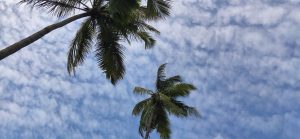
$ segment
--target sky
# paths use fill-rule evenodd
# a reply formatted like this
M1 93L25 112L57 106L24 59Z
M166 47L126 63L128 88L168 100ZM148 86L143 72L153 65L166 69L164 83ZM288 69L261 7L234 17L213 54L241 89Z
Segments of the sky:
M159 36L155 36L157 43L153 49L145 50L142 43L134 42L129 45L124 43L126 47L125 54L126 75L124 79L114 86L106 79L104 74L98 67L92 52L83 64L76 71L76 76L69 76L66 64L68 47L82 20L79 20L49 34L33 44L0 62L0 139L63 139L67 138L78 139L139 139L138 128L139 117L132 116L131 112L135 104L147 97L134 95L132 91L135 86L139 86L154 89L154 85L157 68L160 64L168 63L166 68L168 77L176 74L183 76L186 82L194 84L198 89L192 92L190 96L181 100L200 111L202 118L187 118L181 119L171 116L172 139L299 139L300 135L300 46L300 0L173 0L171 16L165 20L152 24L162 32ZM27 6L17 4L16 0L0 0L0 50L5 47L47 26L60 20L43 10L32 9ZM155 132L150 136L154 139L159 137Z

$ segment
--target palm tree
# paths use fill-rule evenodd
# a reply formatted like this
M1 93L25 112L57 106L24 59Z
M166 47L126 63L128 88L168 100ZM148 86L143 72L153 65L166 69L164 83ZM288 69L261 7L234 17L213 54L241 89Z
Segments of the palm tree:
M142 0L21 0L20 3L24 3L35 7L45 9L57 16L62 17L74 14L79 12L79 14L70 17L60 22L50 25L26 38L7 47L0 51L0 60L1 60L32 43L54 30L64 26L78 19L87 17L83 22L75 37L71 43L68 55L68 59L67 68L70 73L75 72L75 67L83 63L86 56L91 50L92 46L95 46L95 55L99 66L104 72L107 78L114 84L123 77L125 70L123 63L123 51L124 47L120 44L120 40L127 40L129 44L131 40L137 40L145 42L145 48L150 48L154 46L155 41L151 34L152 33L158 34L160 32L145 22L163 19L169 15L170 5L170 0L145 0L147 4L144 7Z
M201 116L196 109L188 106L176 99L179 97L185 97L189 95L191 91L196 89L192 84L184 83L179 75L174 76L167 79L165 75L165 70L166 64L162 64L158 69L156 83L156 91L154 91L140 87L134 87L134 93L144 95L149 95L150 97L136 104L132 112L133 116L141 115L139 129L140 134L144 139L148 139L151 132L156 129L159 134L161 139L169 139L171 134L170 123L168 116L170 114L177 116L175 117Z

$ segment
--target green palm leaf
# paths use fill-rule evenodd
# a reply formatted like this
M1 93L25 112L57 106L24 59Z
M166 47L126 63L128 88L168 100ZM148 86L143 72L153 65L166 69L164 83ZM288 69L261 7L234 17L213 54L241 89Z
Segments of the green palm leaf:
M86 1L87 0L21 0L20 3L23 3L28 4L33 6L31 7L36 7L48 10L49 12L54 14L55 15L59 17L65 16L71 14L76 10L74 9L84 10L82 11L86 11L89 9L84 9L80 7L80 4Z
M160 65L157 72L157 80L164 80L166 78L165 71L166 65L167 63Z
M146 11L146 15L149 19L154 20L160 19L161 18L165 18L165 17L170 15L170 10L171 6L170 4L170 0L148 0L147 3Z
M119 24L119 29L118 29L125 39L127 39L129 43L130 38L128 37L131 37L137 40L143 41L146 49L152 48L155 44L155 40L150 34L150 33L159 34L160 32L150 25L142 21L138 21L140 20L136 21L132 21L126 24Z
M96 57L97 58L99 67L103 70L106 75L106 78L111 80L111 84L116 84L117 81L123 78L125 71L125 67L123 63L123 46L118 43L120 39L119 35L115 32L114 33L114 29L105 24L101 23L102 21L99 23L98 21L98 27L100 31L100 32L97 38L98 42L97 44Z
M133 92L137 94L145 94L152 95L153 93L153 91L140 87L135 87Z
M132 23L136 24L139 30L139 31L143 31L147 32L148 31L158 34L160 33L157 29L141 20L137 20L139 21L135 21Z
M140 1L141 0L109 0L108 5L109 3L109 9L111 13L127 14L131 12L134 9L138 9Z
M149 102L151 99L146 99L142 101L135 105L135 106L132 112L133 115L137 115L141 113L141 112Z
M144 107L144 108L141 115L140 123L139 128L139 132L142 137L144 137L144 132L148 132L147 131L151 132L155 127L155 123L153 123L155 116L154 118L155 114L155 101L154 101L151 99Z
M136 33L138 37L137 38L143 41L144 41L145 46L145 50L146 49L152 48L155 44L155 39L152 38L149 34L150 33L144 32L138 32Z
M166 89L172 87L177 83L183 82L182 81L181 77L177 75L178 76L174 76L163 80L161 80L157 83L159 84L158 88L159 86L158 90L165 90L163 91L168 90Z
M147 110L144 110L141 115L141 117L139 125L139 132L142 137L144 137L144 132L148 131L147 130L146 121L147 117L146 112L147 114Z
M126 24L138 18L138 15L134 14L137 9L139 8L140 4L140 0L109 0L108 5L108 10L110 14L110 15L114 21L119 23L120 24Z
M184 111L185 111L187 117L188 116L193 116L198 117L202 116L200 114L195 108L191 107L190 107L186 105L180 101L173 99L172 98L172 103L176 105L176 106L180 108Z
M177 75L176 76L170 77L166 79L165 80L166 83L172 85L176 83L182 82L182 80L181 76Z
M161 90L162 88L162 84L161 83L166 77L165 73L166 63L161 65L160 65L157 72L156 86L157 90Z
M157 128L156 126L157 131L160 135L160 138L163 139L169 139L171 134L170 125L169 119L167 115L166 111L162 110L164 109L159 109L157 115L159 115L159 116L156 120L157 124Z
M169 113L174 115L178 117L186 117L187 115L186 111L180 107L173 103L172 98L169 97L165 95L160 93L160 95L159 93L160 99L161 101L164 106L164 107Z
M196 87L191 84L185 83L179 83L168 87L162 91L162 93L170 97L181 97L188 96L192 90L196 90Z
M95 34L95 26L91 18L87 18L85 22L82 23L81 27L76 34L76 35L72 42L68 53L68 57L67 68L69 73L71 73L73 71L75 71L75 67L83 62L86 56L90 50L93 44L93 38Z

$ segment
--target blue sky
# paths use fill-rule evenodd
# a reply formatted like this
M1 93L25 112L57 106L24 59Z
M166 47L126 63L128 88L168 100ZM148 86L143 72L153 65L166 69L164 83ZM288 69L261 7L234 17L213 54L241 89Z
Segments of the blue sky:
M107 139L139 139L138 124L139 118L131 116L131 111L135 103L144 99L131 93L135 85L153 89L157 67L163 63L169 63L167 67L167 75L182 75L186 82L192 83L199 89L183 100L186 104L196 107L201 113L203 118L179 119L171 116L172 124L172 139L298 139L300 135L300 85L300 0L178 0L173 2L172 16L161 22L152 24L161 31L161 36L157 36L157 46L150 50L144 50L143 44L136 42L126 46L125 56L126 70L126 77L116 86L112 86L99 69L92 54L86 59L84 64L77 69L77 73L75 77L68 75L66 67L67 47L78 27L80 20L54 32L19 52L0 62L0 138L12 138L61 139L65 138L80 139L88 138ZM0 49L56 21L56 18L40 10L32 10L28 7L16 5L17 1L7 0L0 0ZM151 138L158 138L154 133Z

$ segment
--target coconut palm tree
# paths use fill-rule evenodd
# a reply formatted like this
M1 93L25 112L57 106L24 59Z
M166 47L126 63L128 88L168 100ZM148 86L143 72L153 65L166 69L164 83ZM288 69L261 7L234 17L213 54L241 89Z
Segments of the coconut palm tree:
M177 117L200 116L197 110L194 108L186 105L177 99L179 97L185 97L189 95L191 91L196 89L192 84L184 83L179 75L174 76L172 77L166 78L165 74L165 70L166 64L162 64L158 69L156 83L156 90L154 91L140 87L134 87L134 93L142 95L149 95L150 97L136 104L132 112L133 116L141 115L140 120L139 131L141 135L144 139L148 139L151 132L156 129L159 134L161 139L169 139L171 134L170 123L168 116L169 113Z
M57 16L62 17L72 15L71 17L57 23L50 25L26 38L7 47L0 51L0 60L1 60L27 46L54 30L64 26L78 19L86 17L71 43L68 55L68 61L67 68L70 74L75 71L75 67L83 63L86 56L91 50L93 45L95 48L95 55L99 66L104 72L107 78L114 84L123 77L125 70L123 63L123 51L124 47L120 44L120 41L127 40L129 44L131 40L139 40L145 42L145 48L151 48L155 43L155 41L151 34L152 33L158 34L160 32L145 22L156 21L164 18L169 15L170 5L170 0L144 0L146 1L138 0L21 0L20 3L24 3L32 6L33 7L41 8L47 10ZM142 5L143 2L148 4ZM73 14L78 13L80 14L73 15Z

